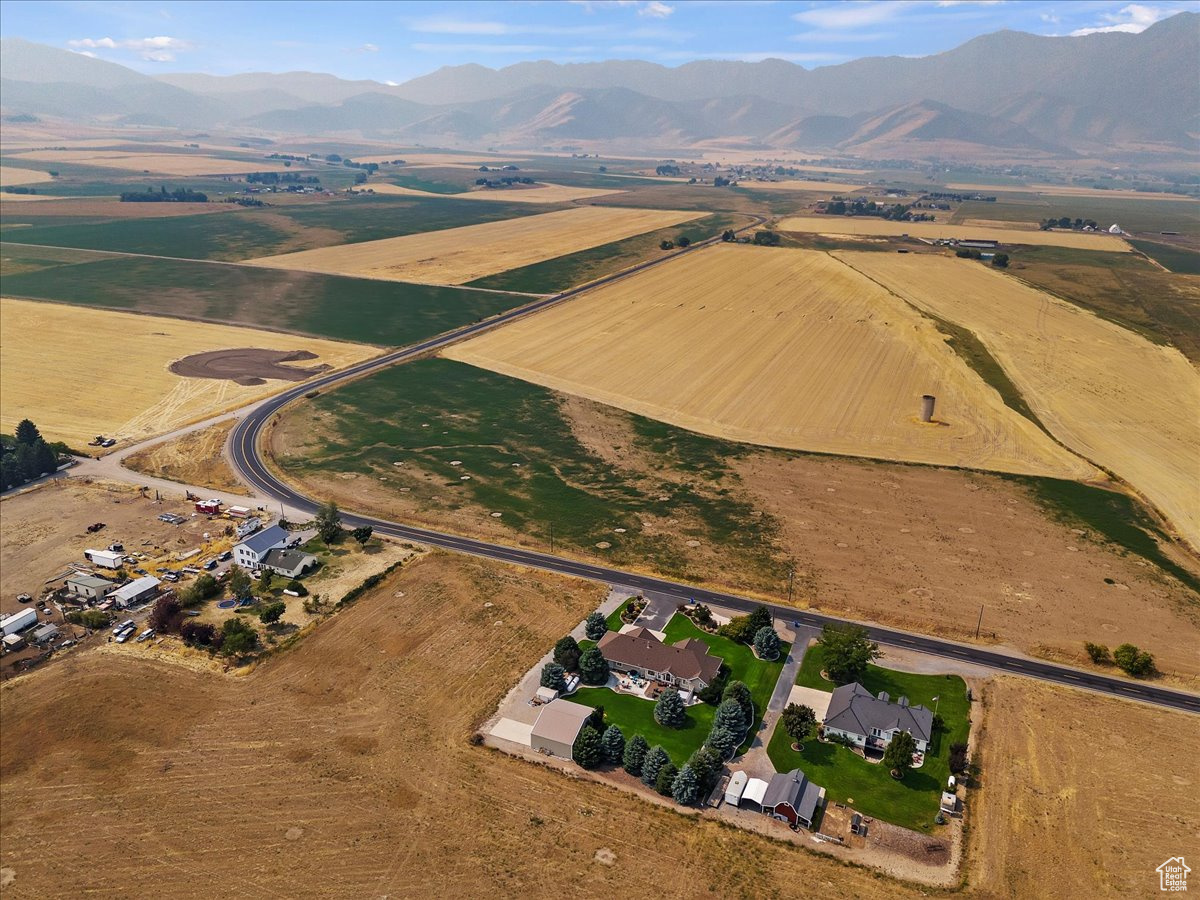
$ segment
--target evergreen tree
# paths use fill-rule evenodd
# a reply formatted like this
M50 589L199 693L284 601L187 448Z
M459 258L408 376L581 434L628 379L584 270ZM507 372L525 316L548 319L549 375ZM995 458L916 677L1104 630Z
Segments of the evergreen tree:
M740 743L740 737L727 728L715 728L710 732L706 744L722 761L730 758Z
M672 796L676 802L686 806L694 805L699 799L701 787L699 777L690 765L685 764L677 775L672 786Z
M743 710L745 720L748 726L753 723L755 713L753 699L749 689L742 681L732 681L724 690L721 697L722 701L733 699L737 701Z
M601 686L607 683L610 674L608 662L598 648L594 646L583 652L579 661L580 676L583 683L593 686Z
M657 792L664 796L672 796L673 785L678 775L678 770L676 766L668 760L660 769L657 774L654 786Z
M687 762L685 768L690 768L695 774L698 780L701 791L707 793L716 783L722 768L722 761L713 750L707 747L701 747L694 752Z
M714 718L713 728L726 728L737 735L743 735L747 729L748 725L741 705L734 699L731 698L722 702L717 709Z
M606 761L613 765L620 765L626 748L626 742L622 732L618 726L612 724L604 732L602 736L602 744Z
M18 424L15 432L15 436L17 443L30 446L43 438L35 424L29 419L23 419Z
M686 721L686 709L677 690L672 688L663 691L656 703L653 714L656 722L664 727L681 728Z
M575 639L569 635L560 639L555 645L553 655L553 660L569 672L578 671L581 653L579 646Z
M644 761L650 749L648 743L642 735L638 734L627 742L622 758L622 764L625 771L633 776L640 776L642 772Z
M747 630L752 639L757 633L761 629L765 627L772 627L773 621L771 614L765 605L759 605L748 615L748 626Z
M561 665L552 662L544 665L541 672L540 686L560 691L564 690L566 686L564 669Z
M648 786L655 786L660 770L670 763L669 756L661 746L655 746L646 753L642 766L641 779Z
M585 623L585 633L588 639L594 641L598 641L608 630L607 619L598 611L594 611L587 616Z
M584 769L594 769L604 761L604 751L602 746L600 733L590 725L584 725L574 743L572 754L574 761Z
M778 635L772 627L768 626L758 630L755 635L753 644L755 653L760 659L769 661L779 658L781 648Z

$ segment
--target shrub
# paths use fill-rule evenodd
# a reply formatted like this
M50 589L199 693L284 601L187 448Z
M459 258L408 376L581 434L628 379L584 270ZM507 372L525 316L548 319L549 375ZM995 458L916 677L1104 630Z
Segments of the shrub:
M646 739L639 734L627 741L622 758L622 766L627 773L636 776L641 776L645 759L649 752L650 748Z
M599 686L606 684L610 676L609 664L597 647L591 647L581 655L579 663L580 678L586 685Z
M301 597L307 596L308 592L307 588L297 579L293 579L287 585L286 590L290 591Z
M180 635L185 644L195 647L200 646L214 648L220 644L219 634L215 626L210 624L187 621L180 626Z
M108 614L99 610L87 609L89 610L78 611L72 612L67 615L67 620L74 624L81 625L93 630L102 628L109 623L110 619Z
M585 769L594 769L604 761L604 752L601 742L601 734L589 724L585 724L580 731L573 745L572 755L575 762Z
M722 699L731 673L728 667L722 663L716 676L710 684L696 693L696 697L705 703L714 706L719 705Z
M241 619L235 617L225 621L222 630L221 650L225 655L234 656L245 654L257 648L259 644L259 638L257 632L249 625Z
M1087 654L1093 663L1104 665L1110 665L1113 661L1112 655L1107 645L1084 642L1084 647Z
M949 758L948 758L950 770L955 773L965 772L967 769L967 756L968 744L964 742L955 742L950 745Z
M757 245L766 246L775 246L779 245L781 240L779 235L773 231L765 230L763 231L757 231L754 236L753 243Z
M760 629L755 633L753 645L755 654L761 659L769 661L777 659L780 654L781 648L778 635L773 628L768 626Z
M562 691L566 689L565 673L563 667L556 663L551 662L544 665L541 672L540 683L541 686L555 690Z
M686 709L677 690L672 688L664 691L656 702L653 715L656 722L664 727L679 728L686 723Z
M587 616L585 623L585 633L588 639L594 641L599 641L608 630L607 621L605 617L598 611L594 611Z
M660 249L665 251L673 249L674 245L672 241L664 239L660 243Z
M569 635L560 639L555 645L553 655L553 660L569 672L578 671L581 653L579 646L575 639Z
M654 787L659 794L665 796L672 796L673 786L678 774L678 770L674 764L668 760L659 770L656 776Z
M994 255L991 263L993 267L1000 268L1007 268L1009 261L1009 254L999 253Z
M641 779L648 786L655 786L659 773L664 766L670 764L669 756L661 746L656 746L647 752L642 764Z
M270 604L265 607L259 612L258 616L261 622L265 624L269 624L277 622L286 610L286 602L278 601Z
M603 733L601 741L606 761L613 765L621 764L626 747L626 742L620 727L611 724Z
M1129 643L1124 643L1113 650L1112 654L1115 664L1126 674L1136 677L1144 677L1153 673L1155 669L1152 655Z

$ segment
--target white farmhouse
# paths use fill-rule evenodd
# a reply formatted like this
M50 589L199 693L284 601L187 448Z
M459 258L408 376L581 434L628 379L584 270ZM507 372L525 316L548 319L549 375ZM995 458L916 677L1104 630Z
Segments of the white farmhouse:
M266 556L271 550L285 548L290 538L289 532L278 525L274 525L248 537L234 547L234 562L242 568L255 571L261 567Z

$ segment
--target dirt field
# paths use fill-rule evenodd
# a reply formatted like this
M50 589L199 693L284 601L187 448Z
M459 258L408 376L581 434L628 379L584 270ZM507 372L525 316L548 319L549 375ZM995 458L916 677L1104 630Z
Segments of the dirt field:
M1023 244L1114 252L1130 252L1129 244L1117 236L1097 233L1028 231L1017 228L999 228L941 224L934 222L895 222L869 217L820 216L785 217L777 224L780 231L844 235L910 236L931 239L975 239L996 240L1003 244Z
M308 367L291 366L285 363L316 359L316 354L306 351L272 351L250 348L240 348L205 352L188 356L171 363L168 367L170 373L184 377L232 381L237 384L245 386L265 384L266 380L301 381L329 370L330 366L325 364Z
M38 150L14 154L14 159L28 160L49 163L71 163L118 170L180 176L231 175L262 171L284 170L283 162L278 160L234 160L198 155L194 156L178 153L141 153L99 150Z
M785 893L799 883L836 885L850 896L869 898L915 897L915 891L878 875L743 832L690 820L617 791L467 744L467 738L526 668L600 600L603 590L582 583L436 554L410 566L287 652L242 678L223 677L114 653L82 654L7 686L1 694L6 730L0 756L4 803L0 806L1 864L14 876L5 897L75 896L83 892L211 897L214 870L229 894L296 897L540 896L684 896L759 897ZM676 887L664 893L664 871L672 872ZM488 812L464 821L463 810L477 808Z
M611 189L593 189L547 183L521 188L490 189L474 190L458 194L440 194L408 188L392 184L372 182L364 186L378 194L394 194L416 196L429 198L462 199L535 203L559 203L624 192Z
M224 446L235 422L231 419L182 436L175 440L167 441L127 457L122 462L125 467L144 474L167 479L189 485L204 485L226 493L246 495L247 491L235 475L223 455Z
M794 191L811 191L844 194L864 190L870 186L862 184L853 184L841 182L791 180L768 182L762 182L748 180L737 183L739 187L751 189Z
M108 483L92 483L75 478L56 481L53 485L7 497L0 504L0 612L8 614L22 607L14 597L23 592L38 597L45 582L65 572L69 563L84 564L84 549L102 549L114 542L124 542L128 551L144 550L143 541L172 551L191 549L202 544L202 534L213 526L205 517L192 518L193 506L184 502L182 489L175 498L155 504L153 490L146 500L131 486ZM156 517L165 511L189 517L188 523L178 526L160 522ZM107 527L95 534L87 534L86 527L101 520Z
M446 356L711 435L770 446L1084 479L1099 473L1059 447L1013 410L951 351L932 324L868 280L823 253L724 246L708 248L444 351ZM919 422L921 395L938 396L937 425Z
M20 419L31 417L48 437L81 447L99 433L125 441L148 437L266 396L283 387L286 381L247 386L204 378L184 378L167 371L172 362L204 350L237 347L256 347L286 351L303 350L316 354L324 364L337 369L373 355L376 348L236 327L4 298L0 303L0 326L5 338L0 370L5 386L0 402L0 428L10 433Z
M993 270L966 260L930 256L841 253L837 256L926 310L972 330L1001 364L1043 422L1060 441L1129 482L1166 515L1181 535L1195 548L1200 550L1200 481L1197 477L1197 450L1200 446L1200 418L1191 413L1200 408L1200 375L1177 349L1152 344L1141 336Z
M1080 196L1102 198L1141 199L1157 200L1161 199L1184 200L1196 202L1195 198L1180 194L1140 191L1124 189L1102 189L1074 186L1040 184L1024 185L984 185L955 183L946 185L947 189L972 192L1034 193L1055 196Z
M1200 809L1195 802L1200 783L1194 748L1200 744L1200 717L1011 678L998 678L984 690L984 726L974 755L982 770L982 789L968 795L972 868L968 883L982 895L1001 897L1159 897L1157 866L1171 856L1194 852L1200 826Z
M482 224L249 260L249 264L285 269L371 277L432 284L461 284L486 276L699 218L702 213L601 207L584 207Z
M0 187L45 183L54 180L48 172L16 167L0 166ZM17 195L7 195L7 199L30 195Z

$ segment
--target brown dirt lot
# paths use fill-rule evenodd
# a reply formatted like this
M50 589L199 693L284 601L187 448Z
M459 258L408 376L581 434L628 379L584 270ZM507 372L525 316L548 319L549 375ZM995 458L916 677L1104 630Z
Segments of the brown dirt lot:
M4 689L5 740L0 748L2 864L15 876L7 897L76 896L84 891L177 897L212 896L212 872L220 870L224 891L237 895L419 897L441 895L756 897L782 893L801 883L817 884L862 897L904 897L915 892L875 874L711 823L697 823L623 793L467 744L467 737L525 668L602 597L600 589L578 582L435 554L404 570L290 651L235 679L115 654L81 654Z
M223 455L224 446L236 420L231 419L185 435L175 440L164 442L124 458L123 466L143 474L167 479L189 485L202 485L228 493L248 495L247 489L236 477Z
M78 478L59 480L32 490L10 496L0 502L0 612L7 614L21 608L14 597L23 591L37 597L46 581L66 571L69 563L85 564L84 549L101 549L116 541L125 543L126 551L149 551L143 542L172 551L192 549L201 545L204 531L213 532L213 524L203 517L191 518L194 508L180 499L153 503L153 492L144 500L132 486L109 483L91 483ZM157 520L157 515L167 511L190 518L186 524L177 527ZM107 527L95 534L87 534L86 526L103 521Z
M326 364L307 368L285 365L285 363L318 358L316 354L306 351L280 351L251 348L238 348L213 351L191 355L175 361L168 366L168 370L174 374L186 377L226 380L245 386L264 384L267 379L291 381L301 381L330 369Z
M1200 744L1200 717L1008 677L991 680L984 692L984 721L973 760L981 766L981 790L967 794L972 869L968 883L982 895L1000 897L1147 897L1160 895L1156 867L1170 856L1195 853L1200 825L1200 807L1195 802L1200 786L1195 750Z

